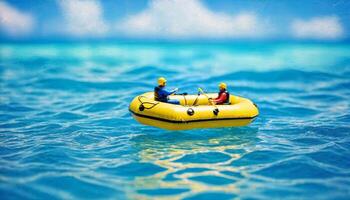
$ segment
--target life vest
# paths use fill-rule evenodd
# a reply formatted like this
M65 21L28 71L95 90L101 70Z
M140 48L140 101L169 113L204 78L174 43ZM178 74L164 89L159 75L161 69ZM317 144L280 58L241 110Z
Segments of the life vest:
M162 88L158 86L154 88L154 100L156 101L167 102L167 97L165 96L161 96L160 97L159 92Z
M224 104L228 104L230 102L229 97L230 99L230 95L228 91L224 90L225 91L221 91L218 93L218 97L220 97L221 94L224 93L226 94L226 99L224 103Z

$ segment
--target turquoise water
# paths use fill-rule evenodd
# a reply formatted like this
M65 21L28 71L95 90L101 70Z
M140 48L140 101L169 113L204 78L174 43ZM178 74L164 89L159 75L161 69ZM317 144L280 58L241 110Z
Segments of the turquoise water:
M308 43L283 43L179 44L100 43L14 44L9 43L0 45L0 199L229 199L349 199L350 192L350 45L338 43L330 44ZM260 117L249 126L238 128L222 128L171 132L138 124L128 112L129 101L137 95L152 90L158 76L166 76L169 87L180 87L180 92L197 93L197 88L201 87L208 91L216 91L219 81L226 81L231 93L252 99L260 107Z

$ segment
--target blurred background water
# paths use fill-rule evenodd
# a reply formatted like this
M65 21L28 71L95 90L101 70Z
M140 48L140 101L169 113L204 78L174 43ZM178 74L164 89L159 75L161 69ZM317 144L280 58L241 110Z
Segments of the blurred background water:
M0 199L222 199L269 199L273 198L294 199L349 199L350 192L350 45L346 43L298 43L270 42L250 43L215 43L214 44L186 43L3 43L0 47ZM142 125L133 120L128 110L129 103L135 96L152 90L159 75L168 78L168 87L180 87L180 92L197 93L198 86L215 93L219 81L227 82L231 93L252 99L260 107L260 116L248 127L207 129L172 132Z

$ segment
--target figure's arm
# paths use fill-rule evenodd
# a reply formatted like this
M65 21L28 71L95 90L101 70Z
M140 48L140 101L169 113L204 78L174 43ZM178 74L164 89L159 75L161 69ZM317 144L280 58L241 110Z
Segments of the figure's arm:
M180 89L176 88L172 90L171 93L172 94L176 93L176 92Z
M224 103L226 101L227 95L226 93L222 93L219 97L213 100L214 102L218 104L218 103L221 104L219 103Z
M176 89L170 91L164 90L166 89L161 89L160 92L161 95L167 96L172 94L178 91L177 87Z
M167 95L169 95L173 94L178 91L178 88L176 88L170 91L164 90Z
M220 99L222 95L219 95L215 98L213 99L216 100Z

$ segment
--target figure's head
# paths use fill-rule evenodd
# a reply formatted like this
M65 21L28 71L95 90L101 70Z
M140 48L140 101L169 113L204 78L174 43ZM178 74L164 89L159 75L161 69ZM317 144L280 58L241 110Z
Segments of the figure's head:
M221 82L219 85L219 89L222 90L226 90L227 88L227 87L226 83Z
M166 84L166 79L164 77L160 77L158 80L158 84L159 86L163 86L163 88Z

